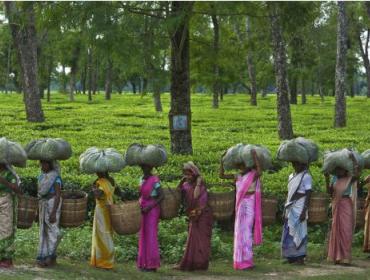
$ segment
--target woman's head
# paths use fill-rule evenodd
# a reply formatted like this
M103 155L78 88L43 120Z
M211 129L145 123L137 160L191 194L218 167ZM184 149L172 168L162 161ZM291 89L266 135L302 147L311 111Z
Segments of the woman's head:
M140 166L144 175L150 175L152 171L153 167L148 165L142 165Z
M6 170L7 168L6 164L0 163L0 170Z
M336 167L334 170L334 174L339 178L345 177L348 176L348 171L340 167Z
M95 174L99 177L97 178L108 178L109 176L108 172L98 172Z
M188 181L194 180L196 178L200 175L200 172L198 168L193 162L189 161L183 165L183 173L184 177L186 177Z
M47 173L51 171L52 169L53 171L53 165L51 161L40 160L40 164L41 170L45 173Z
M307 169L308 165L307 167L307 164L302 163L298 162L292 162L292 165L296 173L299 173Z

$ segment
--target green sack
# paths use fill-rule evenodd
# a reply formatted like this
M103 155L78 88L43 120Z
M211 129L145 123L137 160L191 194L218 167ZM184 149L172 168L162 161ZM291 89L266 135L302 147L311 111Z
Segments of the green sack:
M324 155L323 170L324 173L334 174L335 168L339 167L344 169L348 171L349 173L353 175L354 173L354 169L353 162L350 157L350 153L353 153L357 162L359 166L360 170L364 167L364 160L362 156L356 151L345 148L341 150L335 151L326 152Z
M21 145L15 142L10 141L4 137L0 138L0 163L5 164L13 165L19 167L26 167L27 155L25 151Z
M305 164L309 164L318 159L319 151L318 147L312 140L306 139L302 137L298 137L298 138L290 140L283 141L278 150L277 154L277 158L280 160L292 162L299 162Z
M364 160L364 168L369 169L370 169L370 149L368 150L367 150L361 154Z
M140 144L134 143L129 146L125 154L124 159L126 164L130 166L140 165L141 161L141 156L142 150L144 146Z
M125 154L124 159L127 165L134 166L146 165L154 167L158 167L163 165L167 163L168 158L167 153L163 145L153 145L151 144L146 146L139 144L130 145Z
M43 160L47 161L58 160L65 160L69 159L72 155L72 151L71 146L68 142L63 139L59 138L46 138L44 139L40 139L31 141L25 148L28 158L32 160Z
M222 158L223 166L225 170L238 169L238 166L243 163L243 161L241 153L245 145L241 143L229 148L226 153Z
M242 159L247 167L250 168L256 167L255 166L254 160L252 154L252 150L256 150L257 157L260 163L262 170L267 170L271 168L272 164L272 160L270 151L265 147L260 145L247 145L242 148L241 153Z
M81 154L79 159L80 163L80 170L85 173L91 174L99 172L103 173L108 172L119 172L125 167L125 163L123 158L121 154L116 150L111 148L103 149L99 149L95 147L91 147Z

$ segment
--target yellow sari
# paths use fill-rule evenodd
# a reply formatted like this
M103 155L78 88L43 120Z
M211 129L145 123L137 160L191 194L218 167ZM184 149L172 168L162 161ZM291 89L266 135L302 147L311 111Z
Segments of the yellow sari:
M90 264L95 267L109 269L113 268L114 260L114 255L113 232L109 211L107 206L113 204L113 200L114 188L108 179L103 178L99 178L96 182L97 188L105 193L100 199L96 199L96 204L94 217L93 224L92 245L91 256L91 260Z

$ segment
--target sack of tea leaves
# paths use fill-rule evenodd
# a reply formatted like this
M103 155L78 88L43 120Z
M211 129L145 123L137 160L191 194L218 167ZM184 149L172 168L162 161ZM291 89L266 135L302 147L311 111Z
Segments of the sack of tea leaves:
M162 166L167 162L167 154L164 146L160 145L153 145L151 144L146 146L142 148L140 159L141 157L141 164L148 165L153 167L157 167Z
M144 146L140 144L134 143L129 146L125 154L124 159L126 164L130 166L140 165L141 163L141 154Z
M19 167L26 167L27 155L25 151L21 145L15 142L10 141L4 137L0 138L0 163L5 164L13 165Z
M31 141L25 148L28 158L32 160L43 160L47 161L58 160L66 160L70 158L72 154L71 146L68 142L63 139L59 138L47 138L41 139Z
M241 152L245 145L241 143L238 144L228 149L226 153L223 157L222 160L225 170L238 169L238 166L242 163L243 163Z
M86 173L91 174L99 172L103 173L108 172L119 172L125 167L125 163L122 155L116 150L111 148L103 149L99 149L95 147L91 147L81 154L79 159L80 163L80 168L82 172Z
M272 160L270 152L266 147L258 145L247 145L242 148L241 152L241 156L244 163L245 163L246 167L251 168L255 166L254 159L253 160L252 150L256 150L257 157L261 166L262 170L266 170L271 168L272 164Z
M136 166L143 165L148 165L154 167L158 167L164 165L168 160L166 151L164 146L160 145L153 145L151 144L146 146L138 144L131 144L127 150L124 157L126 164L131 166L138 165Z
M298 162L308 164L318 159L318 146L312 141L301 137L297 137L299 138L284 141L280 146L277 153L277 158L280 160L292 162Z
M369 169L370 169L370 149L368 150L367 150L361 154L364 160L364 168Z
M308 159L309 163L313 162L318 160L319 154L319 149L317 145L312 140L303 138L304 137L299 137L294 140L299 144L300 144L305 147L308 153Z
M323 172L326 173L333 174L336 168L339 167L346 170L351 174L353 175L354 173L354 166L353 161L350 156L352 152L358 165L360 170L362 169L364 165L364 161L361 155L356 151L354 151L346 148L341 150L328 152L324 153Z

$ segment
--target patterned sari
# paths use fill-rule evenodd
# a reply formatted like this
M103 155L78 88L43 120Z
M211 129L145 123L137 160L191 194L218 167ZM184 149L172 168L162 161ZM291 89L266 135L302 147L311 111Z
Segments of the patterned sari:
M105 194L100 198L96 200L96 204L94 217L93 224L92 243L91 258L90 264L95 267L107 269L113 268L114 262L114 255L113 232L108 205L113 204L113 200L114 188L109 180L104 178L99 178L96 182L97 188Z
M258 178L255 180L257 173L254 169L243 176L238 176L236 183L236 196L235 217L234 240L234 252L233 256L234 262L234 269L240 270L252 268L254 266L253 257L253 244L258 245L262 244L262 222L261 199L261 190L260 181ZM255 190L254 194L246 194L252 185L255 185Z
M17 200L15 194L8 191L4 185L3 188L0 188L0 219L1 223L0 230L0 261L5 260L12 260L14 255L15 248L14 243L15 239L15 235L17 224ZM1 176L5 178L8 182L13 183L17 183L16 177L9 171L5 171Z

